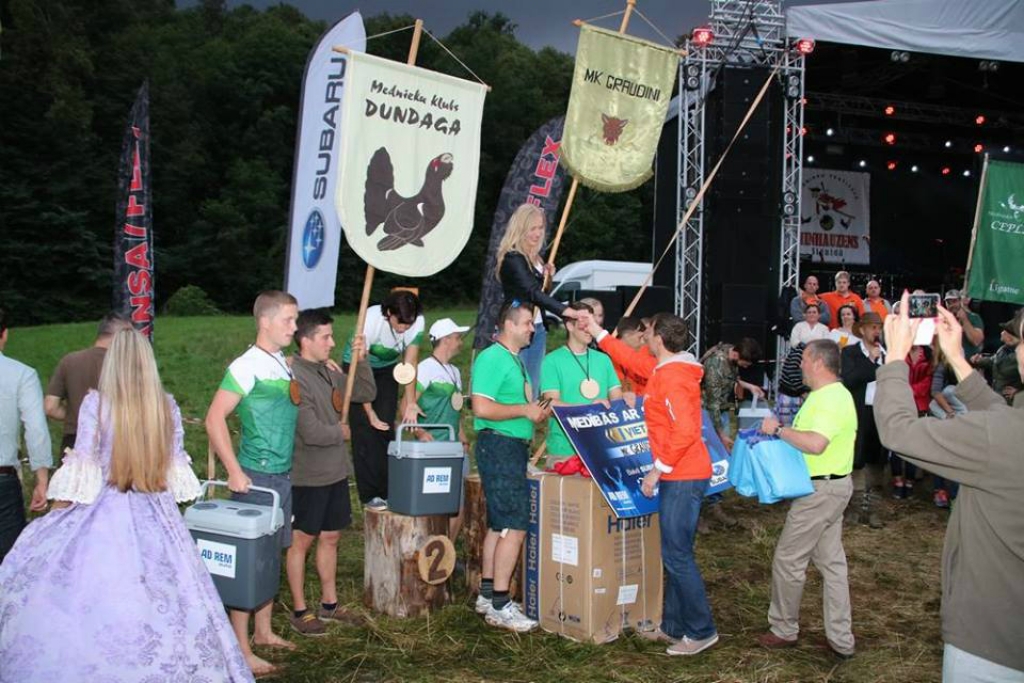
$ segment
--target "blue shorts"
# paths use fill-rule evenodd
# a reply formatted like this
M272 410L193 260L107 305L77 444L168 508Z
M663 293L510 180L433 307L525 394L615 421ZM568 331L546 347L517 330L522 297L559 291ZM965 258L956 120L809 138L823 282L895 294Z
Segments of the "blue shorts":
M484 430L478 433L476 445L476 460L486 501L488 528L495 531L507 529L526 531L529 521L529 493L527 479L527 464L529 457L529 445L525 440L508 437L490 430Z

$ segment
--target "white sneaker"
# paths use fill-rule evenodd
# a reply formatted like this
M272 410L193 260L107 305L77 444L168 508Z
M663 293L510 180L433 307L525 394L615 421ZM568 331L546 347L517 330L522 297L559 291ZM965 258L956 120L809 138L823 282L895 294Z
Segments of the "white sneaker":
M486 615L492 606L492 601L481 595L478 595L474 607L475 613L482 615Z
M666 650L667 654L673 656L690 656L695 655L711 647L717 643L720 638L717 633L712 636L704 639L694 640L684 636Z
M372 510L379 511L387 510L387 501L379 497L375 497L366 503L366 507Z
M498 610L491 605L485 617L486 624L510 630L519 633L524 633L532 630L537 627L538 622L525 616L517 604L510 601L502 609Z

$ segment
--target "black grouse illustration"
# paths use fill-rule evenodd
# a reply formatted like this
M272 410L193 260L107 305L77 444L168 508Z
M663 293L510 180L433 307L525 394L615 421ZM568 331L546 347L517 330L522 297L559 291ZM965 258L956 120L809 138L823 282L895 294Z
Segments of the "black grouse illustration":
M451 175L453 168L453 156L447 153L439 155L430 161L427 167L423 187L416 195L406 198L396 192L394 186L394 171L389 152L382 146L373 155L368 166L364 197L367 236L371 236L382 223L385 235L376 245L380 251L395 250L407 244L424 247L423 238L436 227L446 213L441 184Z

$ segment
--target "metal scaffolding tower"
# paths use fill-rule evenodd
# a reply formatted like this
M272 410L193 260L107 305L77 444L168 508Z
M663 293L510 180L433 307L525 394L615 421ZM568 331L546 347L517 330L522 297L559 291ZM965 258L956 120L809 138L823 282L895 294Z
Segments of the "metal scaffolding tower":
M705 104L719 74L723 68L765 66L778 70L779 85L785 97L781 184L779 289L798 284L801 174L805 59L790 43L779 0L711 0L710 28L713 35L711 42L700 41L697 32L686 43L687 54L680 75L680 104L678 138L679 168L677 192L677 226L705 181L705 166L717 161L705 157ZM692 336L687 350L699 357L702 350L702 303L704 296L701 273L703 260L704 210L703 199L682 228L676 247L676 313L687 321ZM784 358L786 344L779 343L779 359Z

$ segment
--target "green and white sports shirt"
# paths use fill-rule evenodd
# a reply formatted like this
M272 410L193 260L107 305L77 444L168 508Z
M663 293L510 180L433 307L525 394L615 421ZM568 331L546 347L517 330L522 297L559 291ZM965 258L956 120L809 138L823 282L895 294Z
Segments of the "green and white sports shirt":
M425 328L425 319L423 315L418 316L410 328L400 335L392 329L386 316L384 316L380 304L367 309L364 330L368 352L368 360L372 369L386 368L401 362L405 348L421 345ZM343 362L347 364L351 361L351 337L346 344L342 356Z
M451 402L453 394L462 393L462 384L460 370L452 364L442 364L433 355L419 363L417 373L417 391L419 395L418 404L425 415L418 420L424 424L446 424L452 426L456 440L458 438L460 423L460 413L453 408ZM426 430L436 439L445 441L449 438L447 430L435 428Z
M237 394L242 397L236 409L242 425L241 441L238 452L238 461L245 468L264 473L273 474L289 472L291 468L298 409L291 401L289 391L291 378L284 355L280 351L272 354L254 345L241 356L231 363L220 386L224 390Z

